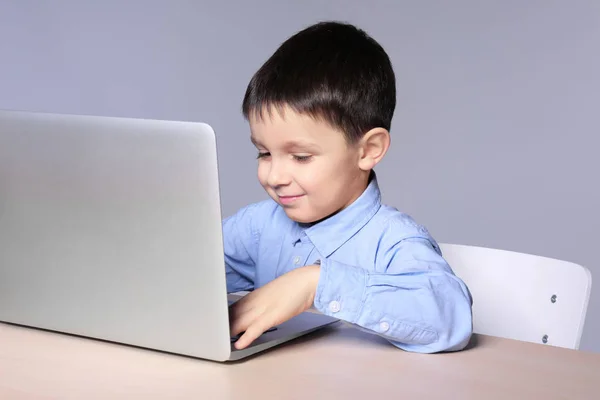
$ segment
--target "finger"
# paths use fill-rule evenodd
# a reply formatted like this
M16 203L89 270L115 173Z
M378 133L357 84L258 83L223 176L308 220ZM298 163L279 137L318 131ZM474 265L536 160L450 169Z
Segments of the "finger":
M244 331L260 316L260 309L253 306L248 307L234 307L230 310L229 319L229 329L231 336L235 336Z
M255 309L251 309L245 312L234 311L232 316L230 319L230 333L232 337L246 330L259 316Z
M248 327L243 335L235 342L234 346L239 350L246 348L267 330L271 327L264 324L264 319L258 319L257 321Z
M250 293L230 306L229 312L230 326L239 323L239 319L245 319L249 318L252 320L245 324L242 330L246 328L256 316L264 312L264 307L260 305L260 297L257 296L258 290Z

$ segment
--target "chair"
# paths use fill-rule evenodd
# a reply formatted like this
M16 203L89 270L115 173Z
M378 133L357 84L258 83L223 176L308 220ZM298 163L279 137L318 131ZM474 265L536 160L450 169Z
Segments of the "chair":
M456 275L466 283L473 297L473 332L483 334L574 349L578 349L586 316L592 281L591 273L587 268L570 262L515 252L463 245L439 243L444 257L451 266Z

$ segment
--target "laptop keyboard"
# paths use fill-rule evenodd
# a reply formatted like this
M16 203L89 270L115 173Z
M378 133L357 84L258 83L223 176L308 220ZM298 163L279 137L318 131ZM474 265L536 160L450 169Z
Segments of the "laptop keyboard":
M231 342L232 343L236 342L243 334L245 332L243 332L237 335L233 336L230 338ZM263 334L270 332L276 331L277 329L277 327L272 327L264 332Z

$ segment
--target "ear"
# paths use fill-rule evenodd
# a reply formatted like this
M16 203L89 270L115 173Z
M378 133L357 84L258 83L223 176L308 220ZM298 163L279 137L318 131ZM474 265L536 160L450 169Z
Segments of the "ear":
M360 149L359 168L364 171L369 171L373 169L377 163L381 161L389 149L391 139L388 131L383 128L374 128L366 133L361 140L359 144Z

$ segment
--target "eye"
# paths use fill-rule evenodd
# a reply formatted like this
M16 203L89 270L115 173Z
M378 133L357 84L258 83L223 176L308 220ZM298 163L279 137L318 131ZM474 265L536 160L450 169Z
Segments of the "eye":
M293 155L294 159L299 162L308 162L313 157L310 155Z
M270 153L268 152L259 152L257 156L257 159L260 159L270 156Z

